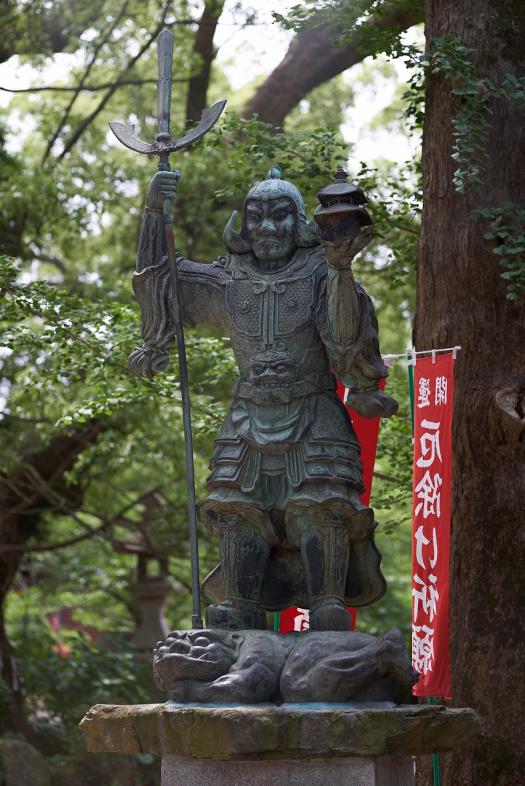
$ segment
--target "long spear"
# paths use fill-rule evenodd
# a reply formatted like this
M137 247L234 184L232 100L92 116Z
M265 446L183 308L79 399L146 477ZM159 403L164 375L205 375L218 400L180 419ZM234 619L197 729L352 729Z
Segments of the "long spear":
M163 201L163 217L172 295L173 316L177 346L185 446L186 472L193 605L192 628L199 629L203 627L200 610L200 591L198 545L191 417L191 409L182 308L178 283L174 233L172 200L168 198ZM119 121L110 122L110 128L122 144L136 152L159 156L158 168L162 171L170 171L169 154L188 147L203 137L217 121L227 103L223 99L204 111L198 124L179 139L171 139L170 134L170 119L174 34L166 28L159 35L157 41L158 67L158 131L154 143L148 144L135 137L133 128Z

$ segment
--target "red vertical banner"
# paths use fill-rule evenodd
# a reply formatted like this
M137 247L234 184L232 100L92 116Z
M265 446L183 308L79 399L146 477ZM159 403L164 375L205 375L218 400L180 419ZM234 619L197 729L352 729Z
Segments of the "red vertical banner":
M346 409L351 419L356 436L361 446L361 460L363 468L363 483L365 490L360 496L360 501L367 505L370 501L374 466L376 457L378 438L380 423L380 418L365 418L347 406ZM309 610L295 607L290 607L279 614L279 631L283 633L294 631L303 631L309 629ZM337 393L341 401L345 403L346 388L339 382L337 382ZM356 609L348 608L351 619L351 629L354 630L356 625ZM385 380L381 380L379 388L384 389Z
M452 461L452 422L454 379L454 356L450 354L431 357L418 357L414 369L414 439L412 573L412 664L422 676L412 691L416 696L441 696L451 699L451 678L449 644L449 573Z

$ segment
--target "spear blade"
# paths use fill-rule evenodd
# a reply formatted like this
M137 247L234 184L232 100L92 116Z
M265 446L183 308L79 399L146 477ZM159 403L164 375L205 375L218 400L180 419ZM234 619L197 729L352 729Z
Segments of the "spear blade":
M170 116L172 81L172 69L174 45L174 35L169 29L164 28L159 35L157 41L158 69L158 88L157 95L158 117L158 132L156 138L156 142L167 141L170 137Z

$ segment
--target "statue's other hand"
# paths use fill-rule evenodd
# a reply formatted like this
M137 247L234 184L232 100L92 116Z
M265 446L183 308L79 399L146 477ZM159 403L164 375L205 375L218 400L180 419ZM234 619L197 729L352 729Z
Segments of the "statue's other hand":
M391 417L398 411L398 402L377 388L376 390L367 391L349 391L347 395L346 402L347 406L355 410L364 417L368 418L385 417L383 418Z
M358 253L366 247L377 234L373 226L364 226L357 234L349 237L343 238L335 242L331 242L323 239L322 244L326 253L328 262L330 266L338 269L343 269L350 268L353 260Z
M131 372L137 376L151 378L167 367L169 360L169 355L167 350L161 349L154 347L143 346L135 349L130 355L128 361L128 366Z
M151 181L148 189L147 204L149 208L162 210L165 199L174 200L177 192L177 187L180 177L180 172L176 171L160 171L155 174Z

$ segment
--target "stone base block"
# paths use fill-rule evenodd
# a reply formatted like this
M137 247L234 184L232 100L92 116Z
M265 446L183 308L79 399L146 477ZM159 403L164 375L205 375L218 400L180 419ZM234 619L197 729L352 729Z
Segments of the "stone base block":
M288 759L267 761L219 761L201 760L175 756L167 756L162 758L162 773L161 786L246 786L331 786L414 786L414 758L406 756L324 758L295 760Z
M177 705L169 703L145 705L95 705L80 724L90 752L147 753L163 757L176 757L183 761L187 759L243 762L299 760L302 764L307 759L327 760L356 758L407 757L466 746L480 730L480 719L474 711L466 708L452 709L437 705L380 706L338 705L269 705L215 706ZM333 786L327 780L323 786ZM230 778L229 785L236 782Z

